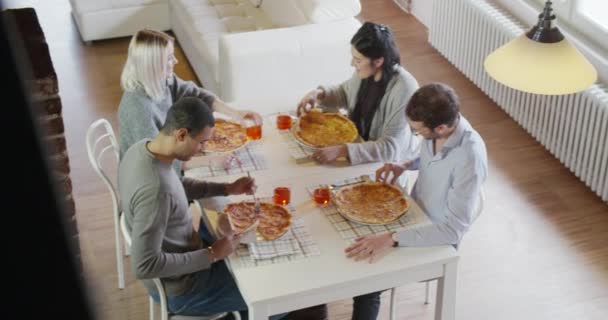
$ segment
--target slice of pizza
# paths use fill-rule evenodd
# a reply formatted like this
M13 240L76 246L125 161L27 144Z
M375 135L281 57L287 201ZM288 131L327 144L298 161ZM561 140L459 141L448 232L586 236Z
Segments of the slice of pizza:
M244 232L256 222L255 207L246 202L239 202L230 204L225 207L224 212L227 213L230 222L233 229L236 234L239 234Z
M288 231L291 226L291 214L282 206L271 203L264 202L260 203L260 212L256 216L255 209L255 202L241 202L228 204L223 211L228 214L228 218L235 233L239 234L248 231L254 224L258 223L256 230L261 237L265 240L274 240L284 235Z
M291 214L282 206L271 203L263 203L262 205L261 212L258 218L260 223L257 229L260 235L266 240L274 240L284 235L289 229L291 225Z
M213 135L208 142L205 151L210 152L228 152L233 151L241 147L247 143L246 129L238 123L229 121L222 119L216 119Z

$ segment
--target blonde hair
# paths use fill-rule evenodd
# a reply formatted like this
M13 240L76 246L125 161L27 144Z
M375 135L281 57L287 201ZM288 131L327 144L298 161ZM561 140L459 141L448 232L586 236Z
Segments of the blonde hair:
M167 76L166 72L170 53L168 49L170 43L174 43L174 38L162 32L146 29L137 32L131 39L128 50L128 56L121 75L121 85L124 91L132 92L140 88L144 90L148 96L155 100L161 100L164 96L164 90L166 83Z

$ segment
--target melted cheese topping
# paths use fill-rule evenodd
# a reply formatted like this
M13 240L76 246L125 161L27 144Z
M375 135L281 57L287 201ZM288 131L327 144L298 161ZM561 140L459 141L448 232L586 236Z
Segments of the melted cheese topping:
M323 113L314 111L300 117L297 129L295 132L298 139L305 144L315 147L322 147L352 142L357 138L358 134L356 127L349 119L338 113Z

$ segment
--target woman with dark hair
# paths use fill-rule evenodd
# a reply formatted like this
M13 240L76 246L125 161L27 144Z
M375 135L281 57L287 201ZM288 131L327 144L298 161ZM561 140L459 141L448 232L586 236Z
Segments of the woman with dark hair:
M321 163L330 163L341 157L347 157L351 164L385 161L405 160L414 158L419 141L412 135L403 113L408 100L418 87L416 79L400 65L400 55L391 30L386 26L366 21L351 39L352 66L356 69L355 74L348 80L337 86L320 86L303 97L298 106L298 115L318 105L324 112L337 112L341 109L346 109L349 118L354 122L363 141L358 143L348 143L319 149L311 157Z

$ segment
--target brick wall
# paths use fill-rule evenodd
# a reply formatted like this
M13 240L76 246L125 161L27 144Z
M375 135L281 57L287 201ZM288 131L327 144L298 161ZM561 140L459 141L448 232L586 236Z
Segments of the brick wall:
M62 105L58 90L58 82L51 59L48 46L46 42L45 37L33 8L11 9L3 12L6 17L13 20L17 29L17 36L22 42L30 68L29 73L32 79L26 79L30 93L35 115L38 119L43 137L43 143L46 147L48 153L49 165L56 182L57 189L65 215L66 227L81 275L82 273L78 232L75 214L76 210L74 200L72 196L72 184L70 176L70 167L64 131L64 125L62 115Z

